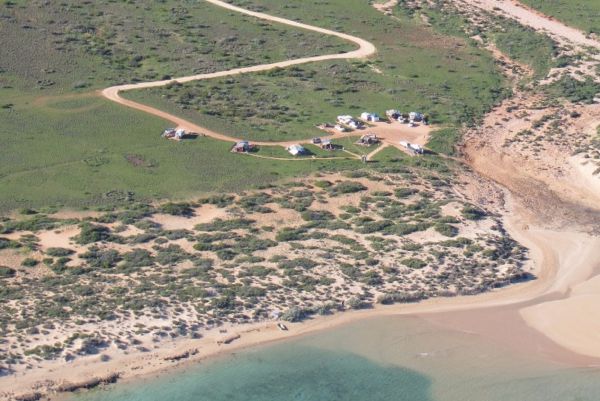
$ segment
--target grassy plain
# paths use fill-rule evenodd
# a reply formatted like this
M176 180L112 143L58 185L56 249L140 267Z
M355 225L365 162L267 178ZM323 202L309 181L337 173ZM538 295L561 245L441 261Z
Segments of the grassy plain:
M110 205L132 198L141 199L188 196L203 191L238 190L289 176L327 168L339 169L354 165L355 161L308 161L293 163L235 156L227 152L230 144L205 139L175 145L157 136L168 123L88 95L92 89L118 83L161 78L171 75L205 72L308 55L329 53L353 48L336 39L254 20L204 3L183 6L175 1L132 3L96 2L86 7L68 0L53 8L38 2L4 2L0 7L4 19L0 31L4 38L0 54L1 136L7 150L1 154L0 210L47 205L82 207ZM216 130L254 139L293 139L321 135L313 126L343 112L356 113L366 108L381 112L392 107L427 111L435 122L450 124L474 121L504 93L504 85L491 57L462 39L447 38L407 19L399 24L361 1L335 1L302 7L270 1L242 5L358 35L373 41L380 51L377 57L364 63L332 62L131 94L135 98L181 114ZM287 155L284 149L263 149L262 155ZM314 147L315 156L338 156L338 152L323 152ZM163 90L170 98L160 98Z
M110 205L130 197L129 192L139 199L170 196L179 197L203 191L234 190L262 184L282 177L319 169L322 164L309 162L299 165L278 164L258 159L242 159L228 153L229 144L206 139L180 144L167 142L157 136L169 123L102 100L92 90L124 82L159 79L166 76L213 71L303 56L353 50L354 45L318 34L261 21L202 2L185 4L170 0L159 2L123 2L103 1L82 3L68 0L51 6L39 1L9 1L0 3L0 38L0 138L4 146L0 156L0 210L48 205L75 207Z
M135 112L97 97L91 97L30 108L24 105L2 112L6 135L3 141L3 150L0 154L0 210L57 205L72 207L92 207L117 203L130 199L146 200L151 198L184 197L203 192L222 191L234 191L268 183L283 177L306 173L324 168L342 168L357 161L341 161L334 166L323 161L308 161L300 163L282 163L230 154L230 143L204 138L178 143L161 139L158 134L168 123L140 112Z
M522 2L538 10L547 15L552 16L568 24L581 29L586 32L600 34L600 2L596 0L522 0Z
M22 89L42 88L66 91L88 87L97 88L140 80L158 80L166 77L216 71L297 57L350 50L355 46L339 39L264 21L226 10L205 2L182 3L174 0L161 1L117 2L106 0L83 3L71 0L49 6L41 1L4 2L0 5L2 45L0 49L0 66L4 72L0 78Z
M360 0L316 2L307 8L273 1L262 1L236 2L242 6L306 21L325 27L332 27L370 40L380 50L375 57L365 62L332 62L304 65L295 68L262 73L126 93L127 97L181 114L201 125L255 140L287 140L310 137L320 133L314 125L327 121L332 122L338 114L358 114L362 111L369 110L383 113L386 109L397 108L404 111L419 110L429 114L434 123L456 125L463 123L472 124L506 93L506 88L491 56L464 38L443 36L408 17L403 17L398 21L386 16Z

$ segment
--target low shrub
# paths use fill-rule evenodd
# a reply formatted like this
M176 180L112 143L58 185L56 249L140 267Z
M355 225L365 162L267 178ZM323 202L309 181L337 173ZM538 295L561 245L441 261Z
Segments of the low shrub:
M52 247L47 249L45 253L50 256L55 257L62 257L71 255L75 252L74 251L70 249L58 247Z
M124 267L129 268L145 267L150 266L154 264L154 259L149 251L140 248L136 248L129 252L123 254L123 260L126 262Z
M330 188L330 192L332 195L345 194L355 193L367 190L365 186L359 182L351 181L343 181Z
M91 246L88 251L84 253L79 255L79 257L87 261L87 263L90 267L101 268L112 268L116 266L122 259L122 258L118 251L111 249L101 249L96 246Z
M180 216L189 217L194 216L194 210L189 203L174 203L171 202L164 204L159 207L159 212L165 214L176 216Z
M411 188L399 188L394 191L395 196L402 199L407 198L419 192L417 189Z
M481 209L476 207L472 205L465 205L461 211L462 216L467 219L470 220L480 220L486 217L486 212Z
M224 220L218 218L209 223L205 223L196 225L195 229L199 231L205 231L209 232L216 231L229 231L237 229L249 229L255 222L255 220L240 218L236 219Z
M25 258L21 263L22 266L27 267L33 267L39 264L39 261L33 258Z
M290 322L299 322L305 319L310 316L310 311L305 308L297 307L292 307L284 312L281 316L282 320Z
M332 213L328 211L314 210L308 210L301 213L302 220L303 219L306 221L322 221L331 220L335 219L335 215Z
M428 297L423 294L419 293L395 292L393 293L387 293L380 295L377 299L377 303L384 305L389 305L400 302L401 303L407 303L418 302Z
M440 223L438 223L434 225L434 229L439 233L445 236L450 237L455 237L458 233L458 229L454 226L450 224Z
M0 238L0 250L3 249L16 248L20 247L20 244L18 242L4 238Z
M75 240L78 244L83 245L109 240L111 236L110 234L110 230L107 226L97 225L86 222L81 225L81 229L80 234L75 237Z
M276 241L281 242L297 241L302 240L306 238L306 229L302 228L297 228L285 227L278 232L275 237Z
M423 268L427 266L427 262L417 258L408 258L402 260L401 263L406 266L413 269L419 269Z
M16 270L6 266L0 266L0 279L5 278L10 278L15 276L16 274Z
M290 259L281 261L278 265L281 269L294 269L296 268L311 269L319 265L311 259L305 257L301 257L296 259Z

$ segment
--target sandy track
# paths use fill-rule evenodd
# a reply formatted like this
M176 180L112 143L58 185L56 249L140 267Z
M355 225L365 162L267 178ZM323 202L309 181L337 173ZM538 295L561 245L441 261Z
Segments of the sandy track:
M540 13L514 0L462 0L463 2L486 10L497 14L499 13L516 20L522 24L530 27L534 29L543 31L558 40L559 42L582 47L592 47L600 50L600 42L587 37L582 31L566 25L561 22Z
M122 98L119 93L125 91L149 88L161 87L173 82L183 83L200 80L204 80L255 72L267 71L277 68L284 68L296 65L330 60L366 58L376 53L376 47L371 43L363 39L350 35L318 27L287 19L249 10L235 6L220 0L204 0L210 3L227 9L261 19L340 38L358 45L358 49L350 52L308 57L228 70L212 73L193 75L166 80L120 85L104 89L101 93L104 97L119 104L157 116L173 122L179 127L190 131L199 132L213 138L226 141L240 141L241 139L222 134L197 125L184 119L153 107ZM274 145L289 146L300 141L286 141L284 142L253 142L259 145Z

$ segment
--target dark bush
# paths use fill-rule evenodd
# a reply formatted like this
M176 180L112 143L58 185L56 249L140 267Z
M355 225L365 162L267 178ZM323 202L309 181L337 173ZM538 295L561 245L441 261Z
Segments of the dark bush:
M79 257L87 261L87 262L90 267L101 268L112 268L116 266L122 259L122 258L118 251L111 249L101 249L96 246L91 246L88 251L84 253L79 255Z
M55 257L62 257L71 255L75 252L73 250L64 248L56 247L52 247L47 249L45 253L50 256Z
M292 322L299 322L307 318L310 314L308 310L304 308L296 307L292 307L284 312L281 316L281 319L285 321Z
M10 278L15 276L16 274L16 270L9 267L4 266L0 266L0 279L3 278Z
M170 203L172 202L161 205L159 208L159 211L164 214L167 214L175 216L181 216L190 217L195 215L194 210L189 203Z
M18 242L4 238L1 238L0 236L0 249L16 248L20 247L20 244Z
M123 254L123 259L125 262L125 267L131 267L133 268L150 266L154 264L154 259L149 251L140 248L136 248L129 252Z
M302 240L306 238L306 229L302 228L297 228L285 227L276 234L276 241L281 242L295 241Z
M417 189L411 188L399 188L394 191L394 192L396 196L397 197L402 199L407 198L419 192Z
M481 209L471 205L465 205L462 210L461 212L464 218L471 220L480 220L486 217L486 212Z
M319 265L311 259L304 257L299 257L301 258L284 260L279 263L279 267L283 269L294 269L296 268L311 269Z
M111 236L109 228L105 226L97 225L85 222L81 226L81 230L79 235L75 237L75 241L79 244L83 245L93 243L109 240Z
M195 228L196 230L209 232L214 231L229 231L237 229L247 229L251 227L255 222L254 220L240 218L238 219L225 220L221 219L216 219L209 223L205 223L196 225Z
M32 267L36 266L39 262L39 261L33 258L25 258L21 263L22 266L27 267Z
M320 221L331 220L335 219L335 215L332 213L328 211L307 210L301 213L301 217L306 221Z
M334 195L341 194L347 194L354 193L367 190L365 186L359 182L351 181L343 181L330 188L330 192Z
M402 259L401 263L410 268L415 269L420 269L428 265L427 264L426 262L420 259L416 258L408 258L403 260Z
M434 229L441 234L448 237L455 237L458 233L458 229L454 226L450 224L438 223L434 225Z

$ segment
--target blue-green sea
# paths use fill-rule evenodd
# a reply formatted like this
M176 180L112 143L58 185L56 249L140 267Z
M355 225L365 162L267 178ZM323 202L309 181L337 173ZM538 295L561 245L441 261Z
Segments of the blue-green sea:
M600 400L600 370L595 368L574 368L554 363L537 356L518 354L473 334L446 330L418 318L404 317L366 319L332 330L272 345L257 347L154 378L144 379L134 383L124 383L75 396L74 401L199 401L379 401L476 401L595 401Z

